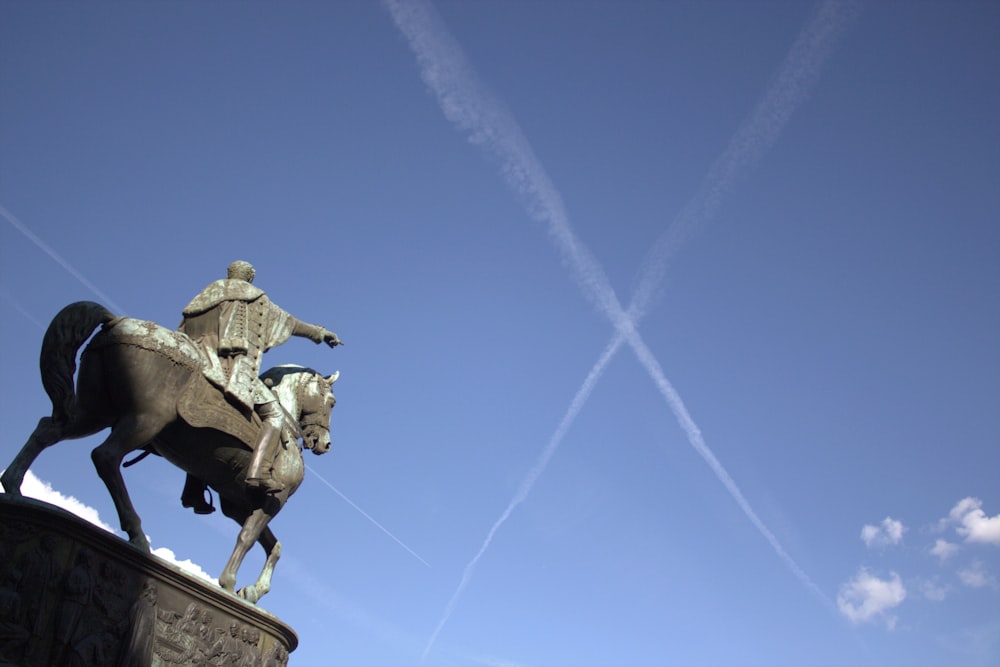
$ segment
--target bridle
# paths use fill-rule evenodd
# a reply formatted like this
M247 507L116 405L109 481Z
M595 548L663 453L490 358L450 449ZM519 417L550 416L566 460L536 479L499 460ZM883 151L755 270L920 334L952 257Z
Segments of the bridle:
M283 406L285 413L290 419L296 438L305 441L305 431L312 427L318 427L329 433L329 411L317 410L301 416L300 420L295 420ZM321 383L321 391L324 396L324 405L329 394L335 406L336 399L332 397L331 387L333 382L328 383L322 375L314 374L309 382L301 384L296 390L296 400L300 409L307 402L306 391L313 383Z

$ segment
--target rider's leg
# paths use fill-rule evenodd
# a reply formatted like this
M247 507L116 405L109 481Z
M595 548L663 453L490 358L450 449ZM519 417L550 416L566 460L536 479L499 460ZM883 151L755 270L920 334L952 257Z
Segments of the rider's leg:
M246 482L248 486L261 488L268 492L276 491L281 487L272 479L272 467L278 452L283 421L283 412L275 400L255 406L263 421L262 426L247 475Z
M206 495L208 491L207 485L199 479L190 474L187 474L181 497L182 506L185 508L192 508L196 514L210 514L216 510L210 501L206 500Z

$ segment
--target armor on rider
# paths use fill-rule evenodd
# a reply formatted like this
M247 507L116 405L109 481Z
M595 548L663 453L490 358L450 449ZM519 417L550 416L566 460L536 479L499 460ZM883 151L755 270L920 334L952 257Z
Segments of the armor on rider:
M209 284L185 307L179 328L200 346L206 357L205 376L232 401L258 414L263 422L246 480L248 484L270 492L278 489L272 478L271 468L278 451L283 423L283 413L273 393L258 377L263 353L295 336L308 338L317 343L325 342L331 347L342 344L337 335L321 326L305 323L295 318L272 302L261 289L251 284L256 274L252 264L240 260L229 265L226 278ZM205 485L189 475L182 497L182 504L198 513L209 513L215 509L204 499Z

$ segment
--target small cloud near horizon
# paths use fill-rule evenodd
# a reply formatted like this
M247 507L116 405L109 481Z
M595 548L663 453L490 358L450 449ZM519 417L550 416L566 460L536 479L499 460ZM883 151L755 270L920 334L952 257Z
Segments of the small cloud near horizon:
M966 542L992 544L1000 547L1000 514L989 518L982 508L982 500L972 497L966 497L957 503L950 512L947 521L956 525L956 532L964 538Z
M894 629L897 618L887 612L902 603L907 594L905 587L897 573L891 571L888 579L880 579L862 566L854 578L842 585L837 598L837 606L842 614L855 624L868 622L881 618L889 630Z

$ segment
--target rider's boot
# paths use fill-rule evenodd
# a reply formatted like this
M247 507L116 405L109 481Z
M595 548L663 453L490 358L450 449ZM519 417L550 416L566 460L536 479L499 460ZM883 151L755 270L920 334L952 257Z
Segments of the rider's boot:
M205 498L208 491L206 484L189 473L186 478L181 497L182 506L185 508L190 508L197 514L210 514L215 511L214 506Z
M272 466L277 455L280 442L281 429L269 422L265 422L262 426L255 449L252 460L247 473L246 484L251 487L261 489L268 493L278 491L282 487L272 478Z

